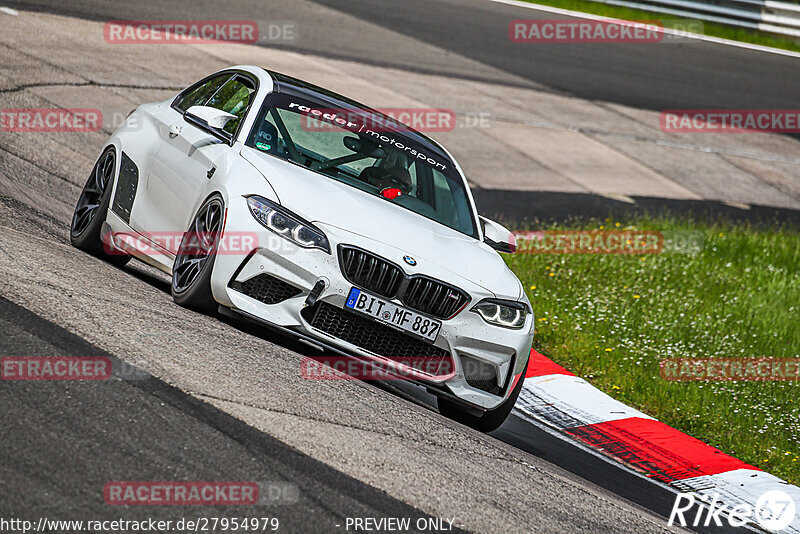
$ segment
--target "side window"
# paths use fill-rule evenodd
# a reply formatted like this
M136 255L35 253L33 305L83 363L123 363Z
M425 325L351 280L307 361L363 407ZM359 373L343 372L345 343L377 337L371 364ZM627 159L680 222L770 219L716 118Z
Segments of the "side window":
M237 116L237 118L229 121L226 125L224 129L227 133L234 134L238 127L241 120L249 107L255 88L251 82L245 78L238 76L227 82L213 94L205 105L219 109Z
M190 89L184 94L178 97L174 105L179 111L184 112L190 107L197 105L204 105L207 100L227 81L231 78L231 74L225 74L213 78L195 87Z

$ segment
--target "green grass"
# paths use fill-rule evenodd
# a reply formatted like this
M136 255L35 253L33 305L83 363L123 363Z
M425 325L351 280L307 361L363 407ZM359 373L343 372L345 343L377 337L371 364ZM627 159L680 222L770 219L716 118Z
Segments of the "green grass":
M800 382L671 382L660 379L658 363L664 358L800 357L800 230L787 228L756 228L746 225L695 223L664 217L617 223L606 220L582 226L553 226L548 229L639 229L702 232L704 245L699 252L689 254L611 255L569 255L519 254L507 257L507 263L521 279L533 304L537 328L533 347L621 401L745 461L797 484L800 480Z
M676 28L676 21L694 21L703 23L703 34L710 36L734 40L748 43L800 52L800 43L789 39L763 32L708 22L704 22L697 19L622 7L614 6L588 0L524 0L531 3L544 5L626 20L635 21L649 21L660 20L664 27Z

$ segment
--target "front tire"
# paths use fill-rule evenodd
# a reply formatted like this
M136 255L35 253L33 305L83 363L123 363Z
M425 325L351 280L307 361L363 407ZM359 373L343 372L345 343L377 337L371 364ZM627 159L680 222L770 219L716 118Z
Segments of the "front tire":
M116 153L114 147L109 147L100 157L96 163L81 193L74 211L70 229L70 241L73 246L117 266L124 265L130 260L130 256L105 246L102 239L102 228L109 206L116 169Z
M457 404L443 398L437 398L437 404L440 414L448 418L482 432L490 432L500 427L510 414L521 391L525 376L521 376L510 396L498 407L490 411L486 411L480 415L474 415L467 412Z
M222 227L225 210L222 196L214 195L200 207L187 232L184 233L172 270L171 292L175 302L182 306L204 312L214 312L218 306L212 295L211 282L214 260Z

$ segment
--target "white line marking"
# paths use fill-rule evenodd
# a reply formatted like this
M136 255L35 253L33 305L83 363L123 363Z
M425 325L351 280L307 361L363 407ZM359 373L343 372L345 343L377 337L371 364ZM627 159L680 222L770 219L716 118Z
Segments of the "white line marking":
M19 15L18 11L15 10L11 8L5 7L0 7L0 12L6 13L6 14L14 16L18 16Z
M674 35L719 44L791 57L800 58L800 52L797 52L743 42L699 34L683 31L678 31L668 28L659 28L655 31L660 31L666 34ZM558 8L549 6L514 0L489 0L492 2L567 16L591 20L621 23L629 23L630 21Z

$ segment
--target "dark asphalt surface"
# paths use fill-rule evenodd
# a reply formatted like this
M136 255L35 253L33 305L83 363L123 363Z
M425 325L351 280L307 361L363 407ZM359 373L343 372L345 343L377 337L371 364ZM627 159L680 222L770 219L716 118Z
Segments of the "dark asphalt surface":
M800 60L704 42L688 41L684 44L522 44L512 43L508 37L508 23L515 19L562 19L566 17L479 0L406 0L399 2L388 0L313 0L329 7L357 16L391 30L468 57L559 91L587 99L607 101L647 109L720 107L724 108L771 107L796 107L800 85Z
M37 521L40 517L55 520L171 520L207 518L278 518L281 532L344 532L346 517L401 517L431 519L426 514L301 453L209 405L121 361L75 335L0 296L0 356L104 356L111 359L114 376L106 381L2 381L0 389L0 423L4 437L0 457L0 517ZM493 436L570 471L666 518L674 501L674 494L575 446L513 415ZM288 489L287 496L297 488L297 501L247 506L110 506L103 501L103 485L113 481L246 481ZM420 404L429 404L428 396L407 385L404 393ZM721 532L713 529L695 529L699 532Z
M0 426L3 430L0 464L0 517L37 521L40 517L63 520L140 520L148 518L171 520L217 517L238 518L279 518L281 532L334 532L345 529L346 517L408 517L415 521L429 516L329 467L244 424L230 416L144 373L133 375L127 371L128 380L113 378L106 381L2 381L0 389ZM285 503L244 506L113 506L104 503L103 485L113 481L254 481L262 488L286 488ZM4 356L109 356L80 338L0 297L0 353ZM115 374L121 362L112 357Z
M534 424L513 413L500 428L489 434L499 440L518 448L581 477L636 504L661 516L666 520L669 516L675 501L675 494L663 486L636 474L601 456L590 453L574 444L558 432L546 430L543 425ZM385 388L407 396L411 400L435 410L435 398L419 388L400 382L389 382ZM688 528L692 531L705 534L734 534L751 532L750 529L713 528L700 526ZM691 511L686 517L693 517Z
M293 21L299 25L299 41L282 47L311 53L428 72L432 67L419 59L418 42L433 45L448 53L460 55L556 91L588 99L611 102L651 110L686 108L796 108L800 91L800 59L694 40L677 43L629 44L514 44L508 38L508 23L517 18L540 19L565 18L558 15L479 0L307 0L284 1L236 0L220 2L214 0L141 2L110 2L102 0L4 0L3 5L98 20L142 19L245 19L261 21ZM450 75L496 80L496 75L466 66ZM368 33L354 24L353 18L374 25ZM338 13L349 16L334 21L329 13ZM412 38L398 41L397 34ZM329 10L319 13L321 5Z

